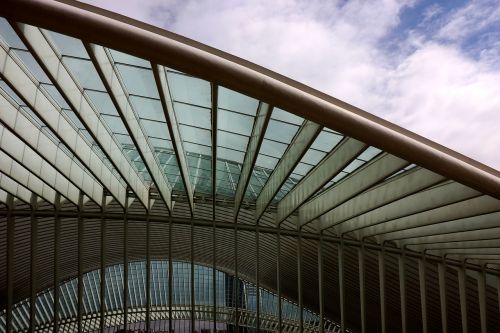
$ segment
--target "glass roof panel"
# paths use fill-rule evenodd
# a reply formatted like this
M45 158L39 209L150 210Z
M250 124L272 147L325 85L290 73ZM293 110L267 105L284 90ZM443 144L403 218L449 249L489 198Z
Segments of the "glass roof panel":
M152 70L119 63L115 63L116 67L119 72L124 83L127 88L129 94L159 99L158 93Z
M280 159L260 154L257 157L255 165L264 169L271 170L273 170L276 166Z
M173 145L164 110L160 99L158 87L156 83L151 65L148 61L114 50L109 50L115 63L115 67L123 81L123 84L129 96L129 99L141 125L151 147L154 150L159 163L163 170L171 170L167 176L170 186L178 190L182 189L179 186L175 187L177 182L183 182L179 179L180 171L177 162L170 165L167 169L165 164L159 159L159 152L163 150L169 151L173 154ZM172 172L176 177L173 178L175 182L171 184ZM201 136L197 131L194 136ZM188 131L193 139L193 134ZM178 105L174 105L175 110ZM165 100L169 101L168 96ZM193 114L190 111L186 113ZM196 119L200 119L199 115ZM180 129L181 133L184 131Z
M25 47L23 43L9 23L4 17L0 17L0 30L1 36L10 47L15 48L22 48L24 49Z
M306 152L300 161L292 172L291 176L287 180L276 195L274 199L275 203L279 201L290 191L297 185L300 180L304 177L327 156L327 154L331 152L343 138L343 136L325 127L316 138L311 146Z
M258 100L228 89L223 87L219 87L218 92L218 107L224 109L242 113L250 115L255 116L257 111L258 105Z
M211 130L211 110L209 109L192 105L180 103L174 103L174 107L176 114L177 119L180 124Z
M315 150L317 149L310 148L304 155L301 162L306 163L311 165L315 165L317 164L325 157L327 153L323 151Z
M17 104L21 105L25 105L21 98L13 91L7 83L0 78L0 88L4 90Z
M37 62L31 53L24 49L16 49L15 53L22 61L29 71L35 78L38 81L42 83L47 83L51 84L50 80L46 74Z
M211 148L210 146L195 144L188 142L184 141L183 144L185 151L186 149L186 154L192 153L193 154L200 154L209 157L211 156Z
M131 95L130 98L131 103L138 116L142 119L146 119L166 123L165 117L162 106L160 100Z
M218 147L217 150L217 158L225 160L239 162L237 163L243 164L245 154L244 152L231 149L229 149L222 147Z
M369 147L361 153L338 174L331 180L319 191L313 196L315 196L319 194L334 184L338 182L344 178L348 175L355 171L377 156L382 152L380 149L373 147Z
M157 138L165 140L170 140L170 137L168 131L167 124L164 122L153 121L144 119L141 119L141 121L146 130L147 133L149 137Z
M69 57L63 56L62 60L64 64L68 67L74 76L79 82L82 87L93 90L104 91L105 87L100 79L96 70L91 61L78 58Z
M249 138L245 136L236 134L229 132L219 130L218 132L217 139L218 147L223 147L228 148L239 151L244 153L246 150L248 144Z
M298 178L300 178L306 175L314 166L314 165L303 163L302 162L297 165L292 174L294 176Z
M112 56L115 62L120 63L132 65L147 68L151 68L150 62L144 59L133 56L113 49L109 49Z
M298 130L299 126L297 125L293 125L272 119L269 122L266 132L265 138L284 143L289 144L293 139Z
M128 135L128 131L127 130L120 117L115 116L101 115L102 119L106 122L111 131L116 134Z
M217 181L217 196L224 196L232 198L235 194L241 171L241 165L233 162L217 160L217 173L216 177Z
M174 111L175 125L179 130L183 147L190 161L188 165L189 176L197 193L211 193L212 115L212 95L211 83L171 69L165 69L168 86L167 102L171 102ZM162 105L150 61L111 49L106 49L130 103L153 151L175 191L184 191L184 186L170 135L165 112ZM217 106L217 160L221 167L217 171L217 194L232 197L237 186L259 104L258 100L223 87L218 87ZM150 179L143 162L129 135L128 131L95 68L81 40L44 30L45 35L61 56L61 60L81 87L100 117L140 173L143 179ZM304 123L304 119L281 109L274 108L256 159L245 195L246 199L256 199L268 179L289 147L299 129ZM6 20L0 19L3 39L13 46L12 52L16 54L58 106L72 124L91 144L96 145L88 131L26 48ZM274 198L274 204L284 196L334 149L344 137L331 129L323 129ZM323 188L330 186L356 170L379 154L380 150L370 146L358 156Z
M221 160L225 160L224 164L225 168L224 172L217 172L217 186L216 191L217 195L222 195L234 197L235 192L241 171L241 166L244 161L246 151L249 141L255 119L255 116L259 102L254 99L223 87L219 87L218 92L218 118L217 123L218 127L217 136L217 153L218 165ZM220 180L218 177L224 177Z
M45 37L51 41L56 50L62 57L62 61L79 86L83 88L84 93L91 101L97 112L108 116L100 117L110 130L113 138L127 151L136 150L132 140L128 136L126 128L100 78L81 40L47 30L43 30ZM57 101L61 105L65 105L69 110L69 107L53 86L48 85L46 88ZM136 169L142 179L146 181L150 181L150 176L144 168L142 170ZM131 160L133 166L139 165ZM139 156L136 160L140 160L142 166L142 160Z
M303 119L280 109L275 108L272 113L265 135L256 160L254 171L259 169L264 176L260 179L265 183L267 179L285 153L289 145L292 141L304 121ZM262 186L258 187L256 180L251 178L250 183L256 186L249 186L245 194L247 200L255 199L260 193ZM296 181L291 182L296 183Z
M0 89L1 89L18 104L20 112L24 113L29 120L36 126L51 140L72 160L91 177L96 180L94 176L89 172L87 167L83 165L73 153L67 148L65 144L58 139L58 138L52 131L38 116L38 115L25 105L16 93L2 80L0 80ZM103 164L110 169L120 182L121 182L124 186L125 182L118 173L112 166L107 159L103 160ZM87 135L87 142L92 142L93 140ZM100 151L94 144L93 149ZM84 134L88 131L79 131ZM101 151L101 155L103 155Z
M339 134L328 129L323 129L318 136L311 146L311 148L322 151L326 152L330 152L343 138L343 136Z
M158 149L165 149L173 151L173 145L171 141L170 140L152 137L149 138L151 144L154 148L155 150Z
M197 128L189 126L181 125L179 125L180 132L183 139L185 141L202 145L206 145L206 143L210 143L211 141L211 136L210 131Z
M291 113L290 113L278 108L274 108L273 111L271 118L277 120L300 126L303 122L303 118L302 118Z
M51 39L55 44L59 50L61 54L73 57L90 59L89 58L88 54L84 46L81 41L81 40L52 31L44 30L46 33L46 35L49 35Z
M228 131L248 136L252 135L251 134L254 121L254 117L221 109L218 109L218 129L221 130Z
M175 101L199 106L209 108L211 108L211 90L210 83L206 81L184 74L182 74L177 72L167 71L167 77L169 84L170 93Z
M40 87L58 104L59 108L61 108L65 116L75 129L80 132L92 148L101 158L104 164L106 165L122 184L124 184L124 180L119 175L118 171L114 168L101 149L91 137L86 130L82 130L83 126L79 120L56 88L50 81L45 73L32 55L28 52L26 47L10 26L9 23L2 18L0 18L1 30L0 38L5 41L9 40L14 43L17 49L11 49L12 52L17 55L32 76L41 83ZM21 102L20 98L10 89L8 92L16 101ZM20 103L20 105L24 105L24 103ZM55 138L54 134L51 135Z
M288 146L286 144L266 139L264 139L260 150L260 154L268 156L277 158L278 159L282 157Z
M203 164L202 168L198 163L189 165L188 169L189 177L193 186L195 193L211 194L211 163L206 164L206 162L211 160L212 151L211 104L212 106L211 86L209 82L204 80L198 79L176 71L166 70L166 74L170 97L173 106L175 117L177 121L183 147L191 162L194 156L197 156L196 160Z
M86 93L90 98L94 105L100 113L105 114L116 116L119 116L118 112L115 107L109 95L105 92L100 91L86 90Z

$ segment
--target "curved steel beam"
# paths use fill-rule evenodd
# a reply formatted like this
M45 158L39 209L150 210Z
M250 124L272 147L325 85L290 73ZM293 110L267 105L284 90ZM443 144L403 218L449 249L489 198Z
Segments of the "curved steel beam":
M500 199L500 172L393 124L365 112L360 109L271 71L220 51L149 25L100 9L74 1L6 0L0 8L0 14L11 19L36 25L141 57L216 83L256 98L376 147Z

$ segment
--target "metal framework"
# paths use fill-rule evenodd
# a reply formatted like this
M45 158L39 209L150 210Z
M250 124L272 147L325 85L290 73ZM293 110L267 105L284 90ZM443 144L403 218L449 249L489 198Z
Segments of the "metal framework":
M173 331L211 330L300 332L435 331L500 331L500 173L354 107L256 65L157 28L74 1L10 0L0 7L0 231L0 332L70 332L134 330Z

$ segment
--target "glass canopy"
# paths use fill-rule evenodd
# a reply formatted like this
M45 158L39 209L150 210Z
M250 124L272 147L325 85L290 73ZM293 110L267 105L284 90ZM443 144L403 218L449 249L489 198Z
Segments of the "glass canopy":
M298 133L306 126L308 121L278 108L266 110L270 115L264 115L263 102L223 87L216 88L209 82L175 70L153 64L146 60L111 49L93 45L86 45L80 40L51 31L30 27L42 41L23 41L3 17L0 21L2 45L7 55L51 103L57 117L63 117L74 132L78 134L121 185L136 192L140 189L132 184L140 183L145 188L155 188L161 195L169 193L178 201L188 201L192 198L200 199L215 195L217 199L233 201L237 194L237 190L244 164L252 164L248 148L252 140L258 141L253 164L246 170L244 195L236 201L255 205L259 196L263 197L262 190L276 169L283 169L288 175L265 204L273 207L319 164L326 159L345 138L342 134L327 128L319 128L304 141ZM95 171L82 164L82 158L65 147L70 143L57 134L57 125L51 125L34 106L22 92L13 90L12 85L2 80L0 84L1 94L13 107L23 111L22 115L36 126L94 181L100 182ZM78 98L83 99L88 106L86 111L72 103L65 88L48 69L42 54L37 52L48 52L58 59L58 67L67 73ZM324 190L375 157L380 151L374 147L362 151L324 186ZM286 154L293 154L290 146L299 144L299 139L306 149L300 159L285 167L280 165ZM124 178L126 171L121 163L128 163L134 175ZM124 159L115 158L111 147L119 148ZM264 123L257 122L258 117L268 117ZM117 192L109 191L114 198L119 200ZM109 146L109 139L114 142L107 151L103 146ZM93 122L98 122L100 127L97 131ZM102 138L104 130L107 138Z
M269 331L346 331L348 325L361 332L373 323L383 331L459 331L468 319L470 331L499 331L500 318L492 315L500 284L500 173L325 94L243 60L171 34L70 1L17 1L0 8L8 19L0 18L0 254L0 329L12 330L75 328L75 315L80 332L84 320L90 331L136 323L139 330L163 323L165 311L178 311L168 322L193 321L225 302L223 322L232 323L236 331L250 322ZM207 324L216 332L217 312L212 311ZM165 281L174 260L175 279L166 287ZM472 318L467 312L471 308L479 309ZM166 296L175 296L165 308Z

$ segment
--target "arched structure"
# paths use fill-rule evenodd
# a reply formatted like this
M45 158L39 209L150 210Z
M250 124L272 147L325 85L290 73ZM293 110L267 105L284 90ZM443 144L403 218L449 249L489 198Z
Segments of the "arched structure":
M155 290L155 263L189 262L190 301L183 310L192 330L200 327L195 286L196 267L205 266L212 275L209 327L218 331L217 271L225 272L237 291L228 330L310 331L309 313L317 313L318 322L313 330L323 332L339 326L340 331L500 331L499 301L500 223L500 173L354 107L256 65L176 35L118 15L72 1L5 0L0 11L0 104L0 310L0 329L11 333L22 326L32 331L43 330L36 295L52 288L51 331L85 331L84 277L119 266L122 284L111 292L112 279L101 279L92 289L99 300L121 296L121 307L110 312L100 300L94 323L103 331L140 321L146 330L154 329L158 319L154 293L145 292L143 317L135 316L129 286L140 281L130 271L132 262L144 262L144 290ZM242 280L277 294L275 326L268 326L261 293L256 293L251 322L241 300ZM66 285L74 286L75 325L66 325L64 308ZM171 329L177 304L168 297L163 313ZM293 322L285 315L286 299L295 302L299 311ZM169 295L175 295L174 274L166 274Z

